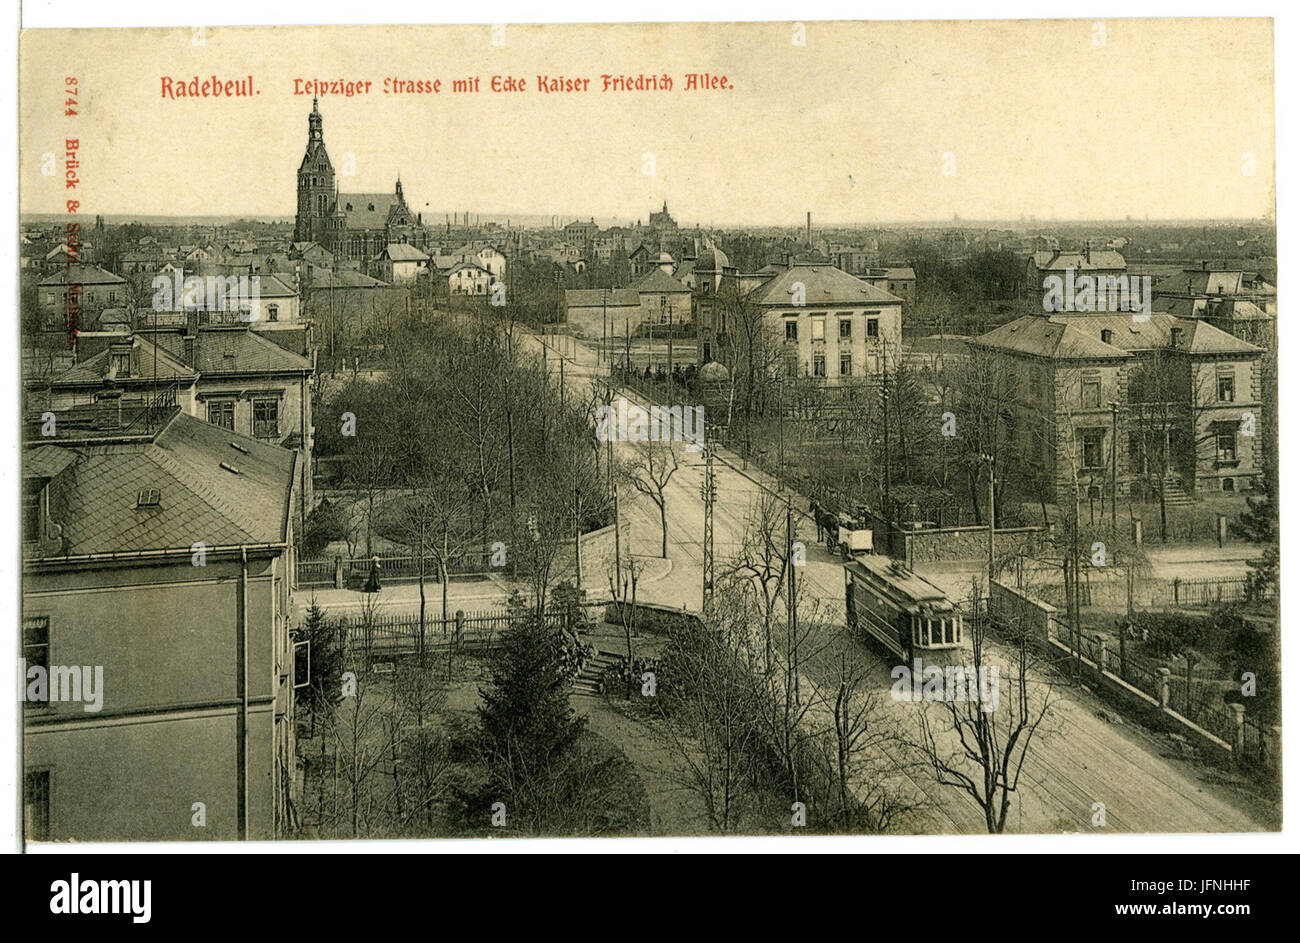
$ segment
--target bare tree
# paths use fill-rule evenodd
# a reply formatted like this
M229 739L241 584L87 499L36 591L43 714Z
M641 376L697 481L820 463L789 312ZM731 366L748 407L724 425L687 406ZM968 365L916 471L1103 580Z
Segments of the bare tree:
M637 491L650 498L658 509L661 522L661 556L667 558L667 535L666 490L670 480L679 467L677 450L672 442L646 441L635 444L636 453L629 470L630 480Z
M1030 641L1027 631L1014 632L1015 655L1006 680L984 673L995 664L985 651L987 624L976 597L972 616L967 624L972 642L972 663L965 673L966 697L951 697L939 702L924 702L919 713L920 739L918 747L938 783L970 795L981 808L989 834L1005 832L1008 812L1030 749L1054 702L1050 682L1030 677Z

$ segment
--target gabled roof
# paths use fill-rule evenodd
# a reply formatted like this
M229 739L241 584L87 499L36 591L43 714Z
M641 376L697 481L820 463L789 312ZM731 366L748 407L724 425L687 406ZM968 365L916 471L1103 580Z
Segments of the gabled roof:
M88 285L123 285L127 283L125 279L96 266L87 264L75 264L67 268L59 270L43 279L38 283L40 287L51 286L63 286L75 284Z
M139 335L132 337L130 373L126 380L152 381L162 379L176 379L192 382L197 376L195 371L161 347ZM108 377L111 364L111 348L106 348L54 378L52 384L57 387L75 384L88 384L101 385Z
M804 301L807 306L842 304L901 304L903 299L830 265L803 264L794 266L778 274L755 289L752 297L758 304L788 306L792 304L797 284L802 285Z
M632 282L628 287L640 293L657 294L680 292L689 292L687 286L673 276L666 273L660 268L656 266Z
M406 243L391 243L382 251L380 257L395 262L415 262L426 261L431 257L417 248Z
M245 544L277 544L286 539L296 453L227 431L177 411L156 435L114 444L100 444L92 437L62 447L44 444L24 452L24 462L47 470L62 464L66 485L60 492L63 506L55 511L68 555L153 550L189 550L197 541L211 547ZM136 507L140 491L156 488L159 500L156 506ZM55 450L74 460L53 456Z
M393 208L398 205L398 199L395 193L369 193L349 194L343 193L338 196L337 210L346 217L348 229L382 229L386 227Z
M259 373L309 372L313 369L310 361L281 347L257 333L243 328L206 328L199 331L194 344L193 362L200 375Z

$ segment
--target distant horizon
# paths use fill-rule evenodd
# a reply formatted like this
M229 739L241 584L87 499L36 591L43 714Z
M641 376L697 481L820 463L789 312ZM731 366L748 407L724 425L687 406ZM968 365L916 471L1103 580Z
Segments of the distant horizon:
M1272 218L1237 217L1171 217L1155 219L1082 218L1078 219L1018 219L898 220L812 223L813 232L852 229L919 229L936 228L959 229L1049 230L1056 228L1102 227L1113 228L1136 227L1211 226L1219 227L1246 226L1276 229L1276 220ZM122 225L136 222L145 225L227 225L241 221L293 225L294 215L217 214L207 215L152 213L147 214L115 213L97 214L90 210L82 219L92 219L101 215L109 225ZM593 214L514 214L495 212L478 213L471 210L469 214L474 221L469 228L492 223L505 224L508 220L512 228L562 228L569 223L593 220ZM806 224L784 223L702 223L677 221L681 231L789 230L803 232ZM66 214L51 212L20 213L20 223L61 223L67 220ZM596 223L602 231L613 227L636 228L636 222L595 216ZM445 228L445 221L424 221L425 227L433 230ZM466 228L465 223L455 220L457 214L432 214L443 217L452 215L452 229ZM549 220L554 216L562 220L557 227L535 220Z

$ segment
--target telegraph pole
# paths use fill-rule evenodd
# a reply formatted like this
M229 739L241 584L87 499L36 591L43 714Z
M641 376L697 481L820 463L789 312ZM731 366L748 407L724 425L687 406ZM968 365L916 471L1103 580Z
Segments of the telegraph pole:
M704 505L703 573L702 578L702 598L704 612L708 613L711 607L714 584L714 527L713 514L716 497L716 485L714 467L714 453L710 443L704 444L705 476L700 492Z
M786 540L787 600L787 615L789 644L788 663L793 674L794 690L794 701L797 706L800 702L797 620L796 585L795 568L793 561L794 528L793 523L793 508L791 499L787 494L786 505Z
M1117 521L1116 510L1117 496L1117 449L1118 427L1118 417L1119 403L1113 400L1110 404L1112 416L1111 461L1111 524L1112 534L1116 534Z
M995 487L994 456L986 453L983 457L988 466L988 502L987 506L988 520L987 548L988 556L988 592L991 599L994 574L995 548Z

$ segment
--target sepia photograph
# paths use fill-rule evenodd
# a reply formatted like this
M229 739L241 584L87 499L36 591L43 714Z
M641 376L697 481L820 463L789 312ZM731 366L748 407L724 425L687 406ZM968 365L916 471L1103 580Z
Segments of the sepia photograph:
M16 32L15 436L8 481L22 507L16 561L15 848L27 851L211 843L449 850L514 839L615 852L626 842L774 842L798 850L916 850L927 835L979 853L1036 835L1035 851L1134 851L1135 836L1236 836L1248 851L1283 830L1278 249L1273 18L1219 15L971 19L792 18L799 8L757 22L613 22L595 5L578 22L305 24L203 25L82 23L71 17ZM42 894L55 915L108 907L85 866Z

